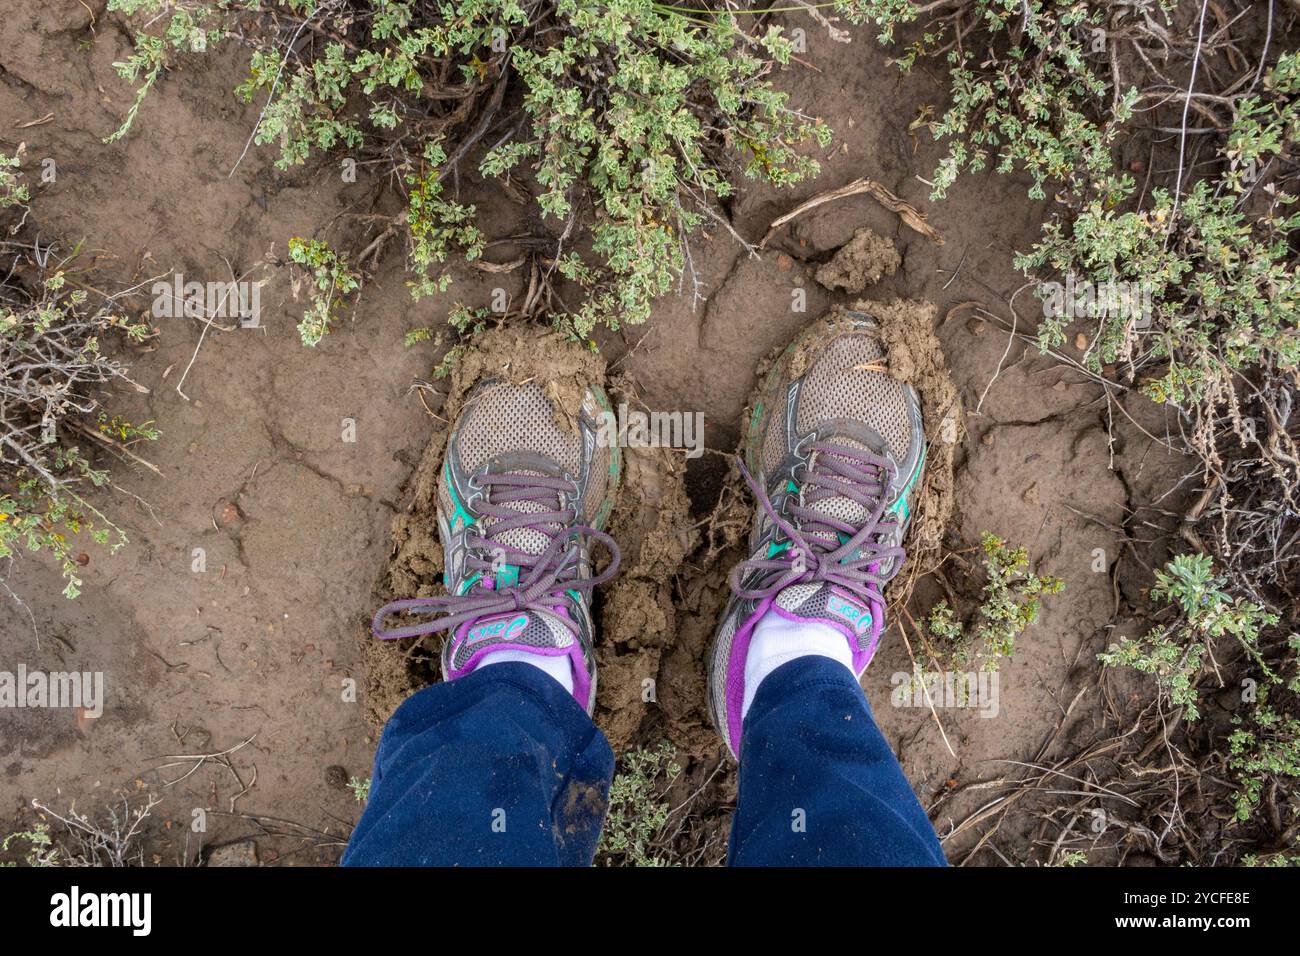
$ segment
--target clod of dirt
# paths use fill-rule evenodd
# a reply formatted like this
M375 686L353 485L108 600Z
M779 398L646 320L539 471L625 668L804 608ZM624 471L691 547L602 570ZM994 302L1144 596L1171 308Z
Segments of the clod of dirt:
M228 500L223 500L217 503L216 512L216 521L221 528L228 528L236 525L243 520L244 516L237 504Z
M330 765L325 770L324 776L327 786L337 790L347 790L349 778L349 776L345 768L339 765Z
M859 228L849 242L841 248L829 262L819 268L815 275L816 281L828 289L841 289L851 294L860 293L886 275L892 275L901 263L901 258L892 240L866 228Z

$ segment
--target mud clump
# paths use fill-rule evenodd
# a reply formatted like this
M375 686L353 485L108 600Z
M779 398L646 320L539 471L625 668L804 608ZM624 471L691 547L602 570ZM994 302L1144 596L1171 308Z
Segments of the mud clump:
M879 326L890 375L915 387L921 402L927 442L927 456L919 493L913 505L914 518L909 533L907 575L900 575L890 586L889 602L906 603L916 579L932 570L941 561L944 537L952 523L955 506L955 458L966 433L963 408L934 328L937 308L931 303L896 298L888 302L858 301L853 308L874 316Z
M691 528L690 506L685 487L685 462L679 453L663 448L623 448L624 479L611 519L609 531L620 547L621 563L618 575L603 590L600 599L597 641L598 683L596 719L617 751L636 742L646 718L665 696L671 698L662 669L678 638L678 613L674 601L674 586L685 559L695 549L699 534ZM610 394L615 402L634 401L629 381L614 382ZM671 738L681 737L670 727L662 731Z
M885 276L893 274L901 264L901 257L891 240L867 228L859 228L852 239L840 249L830 261L819 268L814 276L818 283L829 289L840 289L851 294L859 294Z

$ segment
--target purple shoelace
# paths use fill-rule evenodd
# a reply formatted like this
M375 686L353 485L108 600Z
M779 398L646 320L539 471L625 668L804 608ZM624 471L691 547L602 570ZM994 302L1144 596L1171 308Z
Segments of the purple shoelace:
M837 585L863 598L883 603L882 588L902 564L904 548L882 544L875 537L883 531L891 530L898 517L885 515L887 490L896 470L893 462L866 449L816 441L811 446L813 467L809 469L803 484L803 504L789 499L789 521L776 511L767 494L740 461L741 471L763 510L791 542L787 549L770 557L751 557L733 568L729 582L734 593L742 599L762 601L793 584L821 582ZM816 506L833 498L846 498L864 507L867 517L861 526L849 525ZM761 572L757 588L744 589L740 582L752 571ZM895 558L892 573L881 575L879 566Z
M484 494L479 506L484 517L493 519L486 535L467 534L466 569L482 574L478 583L464 594L396 600L379 609L372 622L372 633L381 640L419 636L456 628L465 623L485 617L523 610L552 611L564 604L566 591L587 592L615 576L620 558L618 547L610 535L585 525L571 524L577 517L572 509L563 509L561 493L572 488L572 483L563 478L521 474L486 474L477 482ZM577 573L578 539L584 538L601 542L613 557L608 567L598 575L582 579ZM540 553L525 552L498 539L513 529L526 529L544 534L550 541ZM444 615L436 619L389 630L382 627L386 616L401 611ZM514 586L497 589L494 574L505 563L519 568L519 579ZM524 512L508 505L528 501L541 503L546 510ZM558 617L577 636L577 627L565 614Z

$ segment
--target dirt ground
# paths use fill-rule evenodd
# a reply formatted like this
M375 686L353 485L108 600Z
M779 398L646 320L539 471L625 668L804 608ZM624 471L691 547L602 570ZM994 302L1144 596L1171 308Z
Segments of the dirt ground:
M80 599L64 600L57 570L36 558L17 561L8 580L32 612L0 599L0 667L104 671L109 701L99 720L51 709L0 713L0 835L31 819L30 801L90 811L122 792L160 796L149 852L155 863L193 862L221 845L255 836L261 863L331 863L360 811L345 779L368 776L380 718L429 671L421 648L372 647L360 636L380 597L433 585L441 566L435 540L419 518L450 403L446 379L416 393L440 357L429 345L403 347L405 331L442 323L452 301L484 306L496 285L517 296L525 279L457 268L449 295L412 304L397 252L385 256L348 322L312 350L294 332L302 307L284 263L288 238L322 233L347 249L360 213L394 206L386 182L362 169L350 184L327 162L280 173L273 148L244 148L259 114L230 95L247 59L234 47L182 61L159 81L125 140L105 146L134 95L110 67L129 53L129 33L101 0L0 1L0 148L26 143L35 222L63 252L84 238L85 285L109 289L179 272L189 279L264 278L261 328L207 329L195 318L160 319L158 336L128 359L149 395L120 395L123 413L157 422L163 438L143 451L163 475L118 463L115 510L132 543L116 557L93 553ZM1160 515L1142 509L1181 467L1159 440L1164 416L1136 396L1112 394L1007 331L1032 331L1038 307L1011 262L1035 237L1044 212L1015 177L969 176L940 204L927 200L938 147L907 126L944 89L922 71L903 78L861 29L847 45L809 29L809 53L777 77L795 102L826 118L837 133L818 181L784 192L744 182L729 210L734 229L754 241L802 199L865 175L925 212L942 245L912 230L867 194L828 203L802 215L751 258L722 230L698 237L691 246L705 301L667 295L649 324L599 336L601 355L620 395L656 410L704 411L708 454L688 462L679 452L629 452L628 481L637 491L614 518L626 554L623 576L603 596L599 720L617 748L671 739L687 764L682 797L707 784L684 840L715 860L734 799L734 778L703 715L703 659L738 551L725 520L745 515L730 465L758 365L830 308L853 303L919 302L948 363L964 424L947 443L956 513L934 534L960 553L988 530L1029 549L1038 570L1066 581L1000 673L999 714L891 706L892 676L912 669L896 606L891 629L863 682L878 719L937 826L952 859L964 859L984 830L957 824L984 801L975 785L1095 728L1100 703L1087 681L1094 655L1131 621L1147 567L1164 558L1144 545ZM525 213L466 164L459 177L463 200L478 202L488 236L510 234ZM984 842L970 862L993 864L1026 858L1033 833L1028 820ZM944 592L922 576L906 609L918 620ZM43 159L56 162L54 182L38 181ZM207 810L206 832L194 833L195 808ZM655 701L642 700L645 678L656 680ZM195 548L203 549L207 570L194 571Z

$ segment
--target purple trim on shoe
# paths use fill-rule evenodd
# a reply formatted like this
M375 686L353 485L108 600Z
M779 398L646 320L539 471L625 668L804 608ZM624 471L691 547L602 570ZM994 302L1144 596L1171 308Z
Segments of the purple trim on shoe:
M542 648L510 642L503 642L485 646L473 652L465 664L461 667L450 670L447 679L454 680L464 676L474 670L483 657L495 652L508 650L519 651L540 656L567 656L571 654L572 646L564 648ZM575 673L575 689L577 684Z
M592 688L592 680L580 641L575 640L569 648L562 650L569 656L572 673L573 687L572 696L579 705L585 712L590 713L594 702L591 700Z
M475 670L485 656L500 651L518 651L539 656L569 656L573 678L573 697L583 709L589 711L592 683L580 641L575 638L567 647L540 647L518 643L507 640L484 644L471 653L465 664L459 667L449 667L446 680L458 679ZM465 646L470 630L509 616L501 615L491 618L465 622L456 630L453 640L453 645L448 654L448 660L454 659L456 650Z
M725 701L728 729L729 743L734 754L739 757L743 723L742 713L745 689L744 674L746 658L754 627L773 605L776 595L770 595L762 601L733 637L727 667Z

